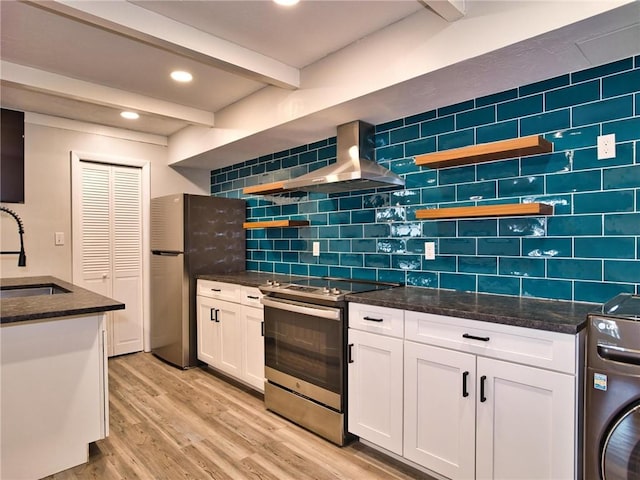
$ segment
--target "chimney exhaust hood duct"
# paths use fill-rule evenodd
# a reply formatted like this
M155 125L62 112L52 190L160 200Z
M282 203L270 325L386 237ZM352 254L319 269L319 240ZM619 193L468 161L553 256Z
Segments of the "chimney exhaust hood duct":
M375 129L373 125L360 121L355 121L337 126L337 161L334 163L285 182L284 186L287 190L330 193L345 192L385 187L400 187L405 185L404 179L375 162Z

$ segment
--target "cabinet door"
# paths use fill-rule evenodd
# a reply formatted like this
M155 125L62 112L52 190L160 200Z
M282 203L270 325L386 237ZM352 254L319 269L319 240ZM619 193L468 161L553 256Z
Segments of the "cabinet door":
M404 349L404 416L404 457L452 479L473 479L475 472L475 384L476 359L474 355L411 342L405 342Z
M216 300L214 304L218 310L218 315L215 327L217 329L219 338L217 345L217 349L214 355L214 366L224 372L236 378L242 378L243 323L241 314L242 306L238 304L224 301Z
M349 329L349 341L351 353L351 361L348 365L348 431L396 454L402 455L403 389L403 340L357 330Z
M244 336L245 340L244 357L244 380L251 385L260 391L264 391L264 346L263 323L263 308L243 306L244 318Z
M486 358L478 358L477 365L477 449L476 466L478 479L512 480L517 479L556 480L575 479L576 430L575 417L575 380L573 376Z
M206 297L197 296L197 353L198 359L210 365L214 365L215 361L214 356L217 348L216 343L218 339L215 318L216 301Z

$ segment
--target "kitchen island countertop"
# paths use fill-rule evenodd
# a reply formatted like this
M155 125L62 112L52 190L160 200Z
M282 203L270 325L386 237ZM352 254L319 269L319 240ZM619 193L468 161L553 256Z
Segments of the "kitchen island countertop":
M56 285L68 292L49 295L26 296L0 299L0 321L2 325L28 321L89 314L124 309L126 304L98 294L51 276L36 276L32 277L0 278L0 288L4 289Z

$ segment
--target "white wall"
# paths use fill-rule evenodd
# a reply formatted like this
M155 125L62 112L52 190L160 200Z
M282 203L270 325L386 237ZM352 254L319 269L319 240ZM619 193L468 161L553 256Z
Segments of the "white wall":
M38 115L25 114L25 204L2 204L17 213L22 219L25 231L24 237L27 260L27 267L17 267L17 255L1 255L0 277L51 275L67 281L72 281L71 208L71 170L70 151L77 151L139 159L150 162L151 197L180 192L209 195L210 184L209 171L181 169L179 173L167 164L167 154L166 139L138 134L131 132L100 127ZM8 215L3 212L0 218L2 250L19 250L19 240L16 222ZM65 246L54 246L54 232L64 232Z
M301 69L301 88L289 90L268 86L216 112L214 128L191 125L171 135L169 145L169 163L194 166L206 164L213 169L258 156L317 141L335 134L335 126L358 118L378 124L512 88L592 66L575 42L599 37L627 26L638 19L638 2L631 0L555 1L466 2L467 11L459 21L448 22L423 9ZM631 56L627 52L611 61Z

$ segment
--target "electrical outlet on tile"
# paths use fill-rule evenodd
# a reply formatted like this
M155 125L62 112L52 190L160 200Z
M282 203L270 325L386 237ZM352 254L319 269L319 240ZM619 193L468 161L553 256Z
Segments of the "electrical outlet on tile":
M597 159L606 159L615 158L616 154L615 139L615 134L610 134L606 135L602 135L597 137Z
M425 242L424 247L425 255L425 259L428 260L434 260L435 258L435 242Z

